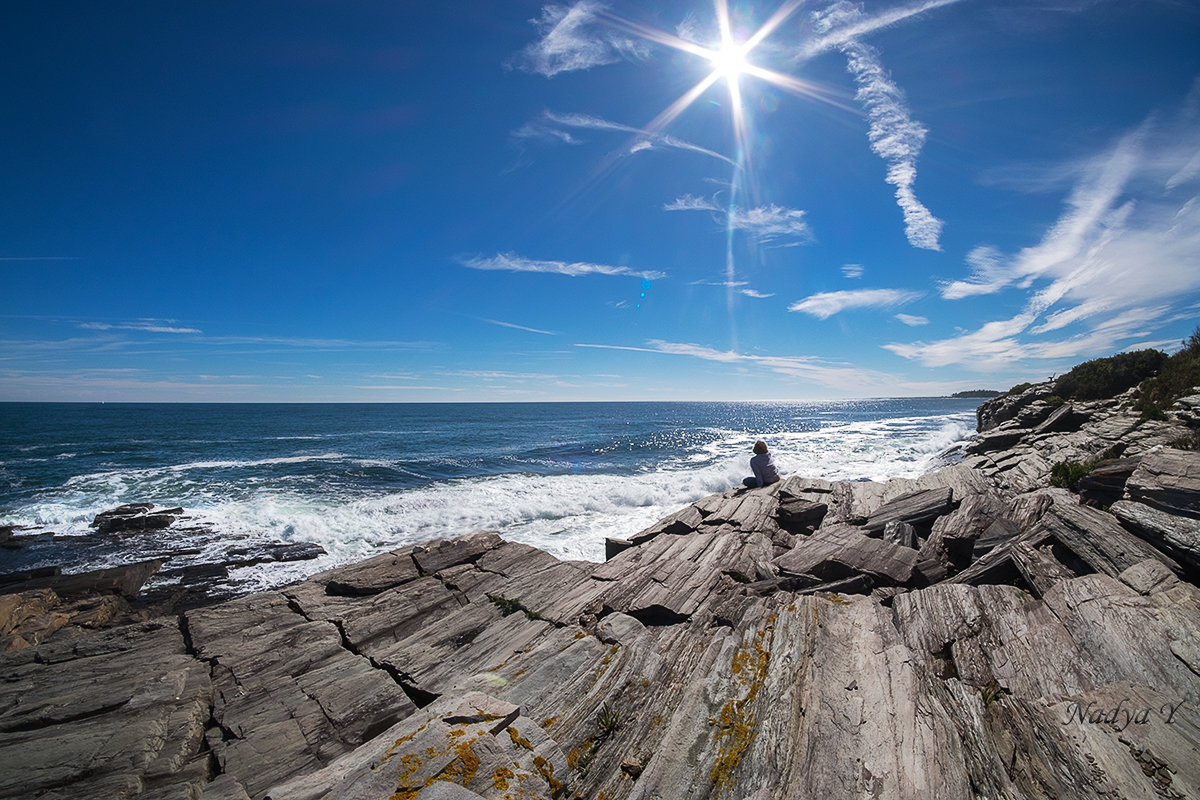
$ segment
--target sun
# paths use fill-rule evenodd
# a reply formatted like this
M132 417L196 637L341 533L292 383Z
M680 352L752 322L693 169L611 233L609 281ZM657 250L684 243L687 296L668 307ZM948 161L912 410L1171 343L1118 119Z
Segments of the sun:
M713 66L714 72L720 77L730 80L736 80L739 75L746 71L748 64L746 59L747 53L744 45L731 42L725 42L716 49L710 52L708 57Z

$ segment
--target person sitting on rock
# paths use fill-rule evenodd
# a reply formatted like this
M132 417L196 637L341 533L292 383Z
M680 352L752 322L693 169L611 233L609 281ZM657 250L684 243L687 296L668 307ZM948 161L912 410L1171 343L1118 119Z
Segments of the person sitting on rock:
M755 475L744 479L743 483L746 487L755 488L771 485L781 480L779 473L768 450L767 444L761 439L755 442L753 449L754 455L750 460L750 465Z

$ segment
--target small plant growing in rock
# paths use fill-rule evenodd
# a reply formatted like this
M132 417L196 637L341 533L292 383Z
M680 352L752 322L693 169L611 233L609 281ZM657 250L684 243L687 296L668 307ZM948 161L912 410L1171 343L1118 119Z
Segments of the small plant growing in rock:
M526 618L532 620L539 620L543 619L540 615L524 606L519 599L504 598L498 595L488 595L489 600L500 612L502 616L508 616L519 611L525 614Z
M1197 451L1200 450L1200 431L1193 430L1171 442L1169 446L1176 449Z
M490 601L500 612L502 616L507 616L521 610L521 605L518 600L506 598L498 596L489 596Z
M602 736L606 737L616 730L620 723L620 715L607 701L601 708L597 716L597 723L601 731Z
M1056 487L1065 488L1072 491L1076 491L1076 484L1082 478L1091 473L1095 465L1092 461L1083 463L1072 461L1066 461L1054 464L1051 471L1050 480L1051 485Z
M989 705L997 699L1001 694L1007 692L993 679L988 682L981 690L981 696L985 706Z

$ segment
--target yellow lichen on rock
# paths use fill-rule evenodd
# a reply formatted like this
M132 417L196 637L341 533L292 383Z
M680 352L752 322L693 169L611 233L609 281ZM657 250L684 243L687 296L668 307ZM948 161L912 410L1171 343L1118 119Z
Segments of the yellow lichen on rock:
M513 743L514 748L523 748L530 751L534 750L533 746L526 738L522 737L514 726L510 726L506 729Z
M499 790L503 791L508 789L508 781L515 778L514 772L506 767L500 766L493 775L493 784Z
M765 681L770 656L768 648L773 637L773 616L764 629L757 631L752 640L743 644L734 655L730 669L735 681L744 688L744 693L727 701L715 721L717 728L714 739L717 751L717 757L710 775L710 781L718 791L731 788L734 777L734 773L757 734L755 713L750 709Z

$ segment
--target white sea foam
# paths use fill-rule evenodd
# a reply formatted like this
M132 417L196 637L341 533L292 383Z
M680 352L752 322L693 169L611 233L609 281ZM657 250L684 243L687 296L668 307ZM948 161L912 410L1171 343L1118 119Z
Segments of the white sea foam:
M736 486L749 471L748 459L755 436L740 430L708 430L707 444L676 448L675 455L635 473L597 472L546 475L523 472L428 482L403 490L358 489L268 478L272 467L326 461L358 468L385 468L420 477L398 461L328 453L248 460L193 461L172 466L99 472L73 477L65 485L20 509L7 523L48 527L61 534L84 533L96 513L132 499L179 505L218 534L194 542L178 541L179 548L200 547L203 553L180 561L219 560L225 547L263 541L305 541L320 544L328 554L314 561L259 565L233 571L246 588L269 587L398 546L486 529L568 559L603 560L605 536L627 537L700 497ZM781 473L840 480L916 477L938 463L938 455L971 433L972 414L934 419L919 417L850 422L824 420L818 429L765 435ZM549 469L564 464L547 457Z

